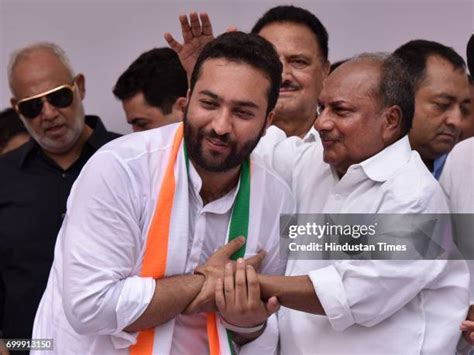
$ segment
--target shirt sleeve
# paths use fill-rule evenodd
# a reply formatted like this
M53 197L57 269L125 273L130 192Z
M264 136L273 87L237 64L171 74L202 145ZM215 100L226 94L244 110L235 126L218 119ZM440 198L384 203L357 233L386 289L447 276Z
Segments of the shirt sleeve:
M327 267L312 271L309 274L313 286L330 323L335 330L342 331L352 325L357 324L369 327L373 326L384 320L402 308L425 289L441 284L439 280L444 279L460 288L465 287L466 266L464 262L459 260L420 260L416 261L398 260L385 261L381 260L367 261L355 260L357 261L341 261Z
M140 193L137 184L127 166L115 153L108 151L101 151L89 160L73 187L68 203L67 215L63 226L64 242L63 304L68 321L79 334L90 334L111 335L118 338L113 343L118 347L127 347L134 343L137 334L131 334L123 331L124 328L138 318L145 310L152 298L155 287L155 279L136 276L143 243L142 237Z

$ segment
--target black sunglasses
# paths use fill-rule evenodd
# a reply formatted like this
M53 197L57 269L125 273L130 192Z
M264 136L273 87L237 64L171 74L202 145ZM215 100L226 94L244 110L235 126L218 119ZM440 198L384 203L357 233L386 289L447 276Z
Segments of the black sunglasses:
M43 103L46 99L48 103L58 108L65 108L71 105L73 101L74 97L74 83L71 85L65 84L52 89L46 92L30 97L20 100L15 104L18 110L25 118L32 119L38 116L41 112L43 108Z

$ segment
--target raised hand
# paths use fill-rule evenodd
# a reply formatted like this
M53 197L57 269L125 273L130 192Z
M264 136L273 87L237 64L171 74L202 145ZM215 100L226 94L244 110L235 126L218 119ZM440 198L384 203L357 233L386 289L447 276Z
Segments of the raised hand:
M212 27L208 14L204 12L199 14L195 12L191 12L189 15L189 20L186 15L180 15L179 19L181 27L183 39L183 43L180 43L168 32L163 35L169 45L178 55L183 67L187 73L188 79L191 77L192 71L199 55L205 45L214 39Z

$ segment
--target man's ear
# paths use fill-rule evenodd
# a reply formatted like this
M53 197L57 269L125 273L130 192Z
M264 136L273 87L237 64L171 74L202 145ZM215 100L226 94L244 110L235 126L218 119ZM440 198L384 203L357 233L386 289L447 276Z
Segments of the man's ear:
M172 107L172 111L178 111L184 113L186 106L187 102L187 98L185 97L179 97L175 102Z
M328 76L330 71L331 65L330 61L328 60L327 59L323 65L322 72L323 70L323 76L324 74L323 81Z
M16 98L12 97L11 99L10 97L10 103L13 109L15 109L15 112L16 110L18 114L17 108L16 105L18 101Z
M274 110L273 110L267 115L266 122L264 132L262 136L264 136L266 134L266 130L272 125L274 117Z
M81 101L84 100L85 96L85 76L81 73L80 73L76 75L75 80L76 83L78 88Z
M382 138L384 142L388 145L399 139L401 137L402 127L402 123L403 115L399 106L395 105L384 109L383 116L384 122L383 127Z

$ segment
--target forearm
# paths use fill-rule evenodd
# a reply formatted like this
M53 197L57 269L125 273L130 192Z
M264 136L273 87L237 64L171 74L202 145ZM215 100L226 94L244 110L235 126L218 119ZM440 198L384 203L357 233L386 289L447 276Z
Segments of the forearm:
M272 296L276 296L282 306L308 313L325 315L325 312L319 300L312 283L308 276L280 276L258 275L261 291L262 298L265 300Z
M175 317L183 311L196 296L200 291L205 278L201 275L180 275L156 280L156 285L152 300L143 314L135 321L124 329L126 332L134 332L154 327L162 324Z

